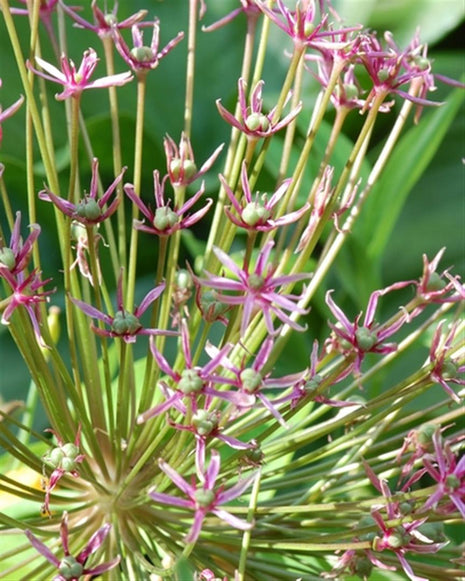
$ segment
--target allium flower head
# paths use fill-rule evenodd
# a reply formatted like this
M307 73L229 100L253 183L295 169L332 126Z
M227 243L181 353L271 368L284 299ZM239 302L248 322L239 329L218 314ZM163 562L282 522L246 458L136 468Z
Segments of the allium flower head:
M198 485L189 484L182 476L162 460L158 461L160 468L188 498L185 499L154 491L149 492L150 498L158 503L170 505L193 510L195 514L193 525L185 540L189 543L194 543L200 534L202 525L206 515L210 512L233 527L244 531L253 528L253 523L246 522L236 517L219 506L241 496L244 491L249 487L255 478L255 473L226 490L221 486L215 489L216 482L220 468L220 455L216 450L212 450L210 464L205 473L201 473L197 470L199 481Z
M120 86L125 84L133 78L130 72L126 72L103 77L94 81L89 81L99 60L94 50L90 48L84 52L81 64L77 70L74 63L64 55L61 56L61 71L53 65L36 56L35 60L46 73L42 72L34 68L28 61L27 65L33 72L46 79L63 85L64 91L55 95L57 100L64 100L70 97L79 97L84 90L95 88L104 88L112 86Z
M56 195L47 188L39 193L39 198L44 201L48 201L53 203L65 214L77 221L85 225L91 225L100 223L112 215L116 210L120 202L120 197L116 197L106 209L104 209L110 197L116 190L117 185L120 183L127 168L123 168L121 172L100 198L97 200L98 192L99 173L98 170L99 165L98 160L94 158L92 164L92 175L89 193L75 205L67 200Z
M238 82L238 90L241 120L239 120L222 106L220 98L216 101L217 107L222 118L228 123L232 125L244 133L250 138L257 138L268 137L280 130L291 122L298 114L302 107L302 103L295 107L291 112L278 122L273 121L276 108L274 108L267 114L263 113L263 107L262 92L264 81L259 81L251 91L250 96L250 106L247 105L246 92L247 86L245 81L241 78Z
M208 199L205 206L191 215L183 216L199 199L204 194L204 183L202 182L201 186L197 193L191 197L178 209L175 205L172 209L170 200L165 201L164 187L168 176L164 177L160 184L159 172L156 169L153 173L154 181L154 193L156 208L154 210L145 204L136 193L132 184L125 184L124 190L128 197L132 200L147 219L150 225L145 225L144 221L134 220L134 227L141 231L159 236L169 236L178 230L188 228L194 224L204 216L212 204L212 200Z
M262 311L268 332L273 335L278 332L273 325L272 315L276 316L280 321L299 331L306 329L293 321L286 312L301 314L307 314L308 310L298 306L295 302L301 297L290 294L280 294L276 289L281 286L301 280L310 278L310 274L302 273L290 275L273 276L275 269L269 262L270 255L274 245L274 241L268 241L261 250L257 258L254 271L250 272L248 266L241 270L228 255L220 249L215 247L214 252L223 265L231 271L239 280L234 280L207 272L207 279L198 279L200 284L219 291L229 291L237 294L216 293L218 300L230 305L243 305L243 311L239 335L244 336L251 320L258 312Z
M98 550L104 541L111 529L111 524L105 524L92 535L87 544L75 558L69 551L69 542L68 513L64 511L60 529L61 542L64 556L61 560L43 543L28 530L25 533L33 547L53 565L58 569L58 573L53 579L56 581L77 581L84 576L98 576L116 567L120 561L119 556L109 562L92 567L86 565L90 556Z
M150 46L144 44L143 39L143 33L139 25L135 24L131 27L133 45L132 49L127 45L119 32L115 32L115 44L118 51L127 64L136 72L147 72L154 69L158 66L160 60L166 56L184 37L183 32L179 32L177 36L173 39L161 50L159 50L159 22L157 19L153 24L153 31Z

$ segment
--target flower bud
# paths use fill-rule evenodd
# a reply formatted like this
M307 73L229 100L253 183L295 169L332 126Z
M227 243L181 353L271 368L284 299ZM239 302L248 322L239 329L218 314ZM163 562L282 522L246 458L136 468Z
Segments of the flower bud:
M428 447L432 442L432 438L436 430L436 426L433 424L424 424L418 429L417 435L418 441L422 447Z

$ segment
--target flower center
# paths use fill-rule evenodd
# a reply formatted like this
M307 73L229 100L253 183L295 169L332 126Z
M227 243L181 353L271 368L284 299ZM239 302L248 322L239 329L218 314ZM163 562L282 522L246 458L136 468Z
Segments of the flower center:
M192 160L186 159L183 162L180 158L175 158L171 160L169 167L171 173L176 180L177 180L181 177L182 180L189 180L196 174L197 170L197 166Z
M254 273L252 273L249 277L248 282L249 280L249 287L253 290L257 290L261 289L264 283L265 279L261 276Z
M132 314L126 313L121 310L116 312L113 321L111 328L118 335L133 334L141 328L141 324L136 316Z
M76 207L76 215L80 217L91 221L96 220L101 216L101 209L95 199L91 198L86 198L78 203Z
M245 123L246 127L251 131L260 131L265 132L269 130L270 124L268 118L264 115L260 113L252 113L246 118Z
M178 387L180 391L187 395L193 393L200 392L203 386L203 381L199 375L197 370L193 369L184 369L181 374L181 379L179 380Z
M356 330L355 335L359 347L364 351L369 351L377 342L377 335L366 327L362 326Z
M144 63L150 62L154 59L155 55L150 46L143 46L141 47L134 47L130 52L131 55L136 61Z
M260 373L251 368L248 368L243 370L240 374L240 380L246 392L253 393L259 389L262 385L263 381L262 377Z
M64 557L60 563L59 568L59 572L64 578L68 580L75 579L79 579L83 573L84 568L73 556L69 555Z
M430 275L426 288L427 292L433 292L442 290L446 285L446 282L442 279L438 273L434 272Z
M193 423L199 435L204 436L210 434L217 428L218 424L217 419L214 414L210 414L205 410L198 410L193 418Z
M195 491L194 498L196 503L198 507L206 508L210 506L213 502L215 498L215 494L213 490L208 490L200 489Z
M243 220L247 225L252 226L265 223L271 216L271 212L262 204L256 201L254 202L249 202L244 208L241 216Z

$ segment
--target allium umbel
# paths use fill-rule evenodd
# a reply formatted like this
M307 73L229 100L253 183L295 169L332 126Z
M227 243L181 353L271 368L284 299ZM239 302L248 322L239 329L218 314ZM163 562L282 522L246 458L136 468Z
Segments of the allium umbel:
M0 577L7 579L208 581L365 580L458 581L463 579L463 537L465 482L463 419L465 384L463 249L460 241L458 121L464 85L436 72L462 70L456 54L442 55L448 37L429 47L416 23L413 3L397 3L393 31L387 31L390 6L360 25L337 11L344 3L327 0L256 0L116 3L51 1L0 0L1 103L0 114L0 443ZM434 21L436 37L458 24L452 4L445 11L420 1L421 21Z

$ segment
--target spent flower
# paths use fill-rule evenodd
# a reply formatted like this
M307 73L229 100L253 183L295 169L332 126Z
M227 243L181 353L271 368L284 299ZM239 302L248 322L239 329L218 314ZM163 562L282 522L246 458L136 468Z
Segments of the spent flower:
M220 469L220 455L216 450L212 450L210 464L207 470L203 473L197 470L199 485L190 484L177 472L163 460L158 461L160 468L188 498L186 499L155 491L149 492L150 498L158 503L194 510L194 522L185 540L189 543L194 543L200 534L203 521L210 512L234 528L245 531L253 528L253 523L241 520L220 506L241 496L246 489L251 485L257 475L253 474L234 485L226 491L223 486L216 487L216 483Z
M121 200L118 194L105 210L105 207L121 181L127 168L123 168L120 173L106 190L101 197L98 197L99 173L99 163L96 157L92 162L92 174L89 194L87 194L76 204L69 201L56 195L46 185L45 189L39 192L39 198L44 201L48 201L53 203L65 214L71 218L87 226L94 225L104 221L112 215L116 210Z
M70 97L75 98L79 98L84 90L96 88L106 88L112 86L121 86L131 81L133 77L130 72L125 72L107 76L91 81L90 79L96 67L99 60L95 51L91 47L84 52L82 62L77 70L74 62L70 60L63 54L60 59L61 63L61 70L38 56L35 57L35 61L45 72L40 71L33 67L29 61L27 63L28 67L36 74L50 81L63 85L64 89L61 93L57 93L55 96L57 100L64 100Z
M119 556L109 562L90 567L86 565L90 556L96 552L101 546L111 530L111 524L105 524L92 535L84 548L79 553L76 557L71 554L69 548L69 529L68 524L69 520L68 513L64 511L60 528L60 533L61 543L64 554L63 558L58 558L47 546L28 530L25 533L33 547L53 565L57 568L58 572L53 581L77 581L84 576L98 576L114 568L119 564L120 560Z

